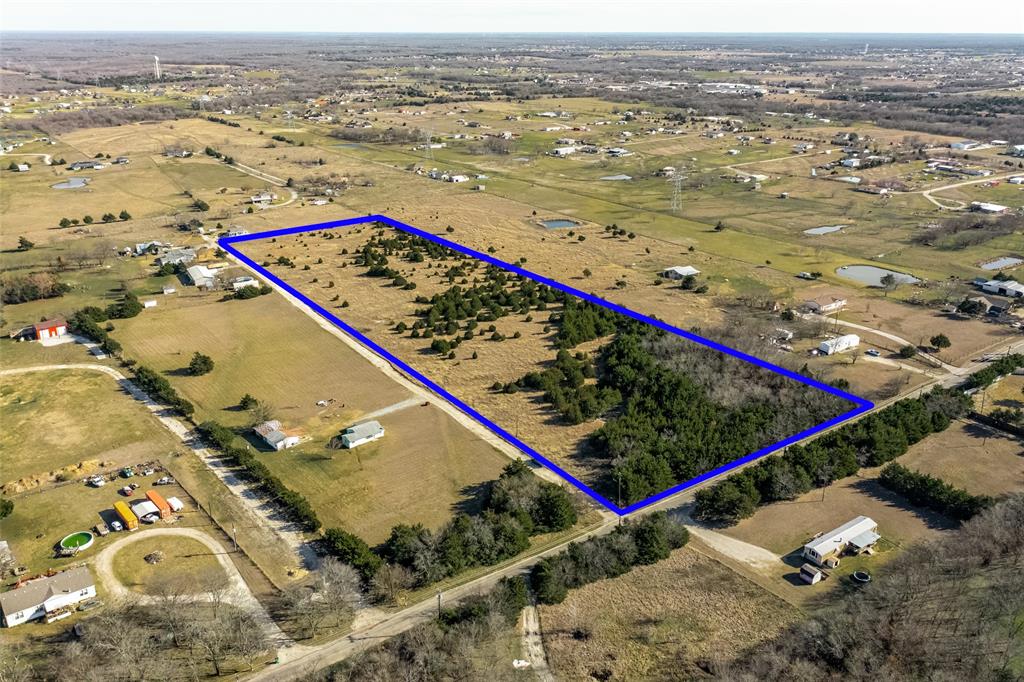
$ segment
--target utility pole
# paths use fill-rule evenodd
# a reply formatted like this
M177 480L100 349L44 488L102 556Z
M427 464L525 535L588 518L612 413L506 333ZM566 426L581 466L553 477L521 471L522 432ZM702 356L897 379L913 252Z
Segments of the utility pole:
M438 618L442 617L441 616L442 606L442 594L440 590L437 593L437 602Z

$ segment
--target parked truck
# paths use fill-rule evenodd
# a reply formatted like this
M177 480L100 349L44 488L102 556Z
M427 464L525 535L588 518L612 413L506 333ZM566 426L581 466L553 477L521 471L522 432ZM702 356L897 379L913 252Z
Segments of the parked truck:
M122 500L119 500L114 503L114 510L128 531L138 529L139 523L138 517L132 511L127 503Z

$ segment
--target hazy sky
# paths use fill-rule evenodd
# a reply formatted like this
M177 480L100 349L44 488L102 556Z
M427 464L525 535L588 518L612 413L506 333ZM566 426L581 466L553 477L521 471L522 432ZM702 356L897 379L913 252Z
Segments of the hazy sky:
M749 0L231 0L0 0L0 30L180 31L381 32L813 32L1024 33L1024 0L988 0L974 4L954 0Z

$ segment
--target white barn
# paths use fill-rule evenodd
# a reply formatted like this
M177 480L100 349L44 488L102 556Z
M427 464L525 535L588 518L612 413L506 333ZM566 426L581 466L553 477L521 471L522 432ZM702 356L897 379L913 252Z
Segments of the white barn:
M803 557L820 566L837 559L848 550L858 553L874 545L881 538L877 532L877 523L868 517L860 516L843 525L816 538L803 546Z
M378 439L384 436L385 431L381 424L375 420L364 422L348 428L342 433L342 443L345 448L351 449L361 445Z
M281 429L281 422L278 420L270 420L257 425L254 430L269 446L278 451L296 446L300 440L298 436L285 434Z
M691 266L675 266L664 269L661 273L661 276L673 280L681 280L688 276L695 276L700 274L699 270Z
M45 618L49 622L63 618L73 613L76 604L96 596L96 587L90 571L87 566L80 566L51 576L28 582L14 589L0 594L0 610L3 616L3 622L6 627L13 627L34 619Z

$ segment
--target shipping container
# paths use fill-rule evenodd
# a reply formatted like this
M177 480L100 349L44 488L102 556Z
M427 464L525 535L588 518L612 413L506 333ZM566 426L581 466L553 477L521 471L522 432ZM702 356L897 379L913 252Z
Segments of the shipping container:
M159 515L161 519L168 519L171 515L171 509L167 501L158 493L155 491L151 490L146 492L146 498L158 507L159 511Z
M126 502L119 500L114 503L114 509L118 516L121 520L127 530L133 530L137 529L139 525L139 521L136 515L132 511Z

